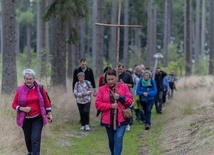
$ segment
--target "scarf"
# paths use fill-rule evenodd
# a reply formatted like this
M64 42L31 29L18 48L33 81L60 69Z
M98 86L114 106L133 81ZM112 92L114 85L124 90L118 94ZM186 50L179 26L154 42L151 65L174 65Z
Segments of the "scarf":
M151 86L151 79L145 80L143 77L142 81L142 85L143 87L147 87Z

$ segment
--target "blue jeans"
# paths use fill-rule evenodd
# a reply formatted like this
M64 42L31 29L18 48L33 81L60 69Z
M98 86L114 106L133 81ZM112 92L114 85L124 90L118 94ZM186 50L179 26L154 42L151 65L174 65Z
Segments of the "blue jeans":
M22 128L24 132L26 146L29 153L31 153L33 155L38 155L40 154L40 150L41 136L43 125L43 121L41 116L36 116L38 117L27 119L25 117L24 123Z
M113 130L113 126L107 127L106 128L107 133L109 142L109 146L111 153L111 155L121 155L123 144L123 139L126 128L126 125L123 125L119 127L117 124L116 130Z
M146 102L140 101L144 111L145 117L145 124L149 124L150 126L151 122L151 113L154 102L154 100L153 100Z

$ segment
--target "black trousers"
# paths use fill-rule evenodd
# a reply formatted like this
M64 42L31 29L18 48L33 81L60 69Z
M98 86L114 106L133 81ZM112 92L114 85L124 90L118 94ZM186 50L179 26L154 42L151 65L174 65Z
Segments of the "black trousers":
M163 95L163 91L158 91L155 98L155 104L156 112L158 113L162 113L162 106L163 100L162 99Z
M83 104L77 103L79 111L80 117L80 121L82 126L88 125L89 123L90 109L90 104L92 103L89 102L85 104Z
M28 118L30 119L25 118L24 123L22 128L24 132L25 140L26 145L28 152L34 155L39 155L40 153L41 136L42 133L43 123L42 117L40 115L34 118Z

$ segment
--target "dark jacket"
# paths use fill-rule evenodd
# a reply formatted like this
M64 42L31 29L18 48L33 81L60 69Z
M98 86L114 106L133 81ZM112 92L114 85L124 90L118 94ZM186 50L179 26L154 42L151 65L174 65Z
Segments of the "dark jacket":
M155 74L155 80L157 88L158 93L159 91L163 91L164 90L164 86L163 81L164 77L168 74L166 72L162 71L161 70L159 74Z
M94 76L92 69L87 67L86 71L85 72L83 71L81 67L78 68L77 67L74 71L73 78L73 91L74 89L75 84L78 80L77 74L80 72L84 72L85 73L85 80L86 80L90 81L93 88L96 88Z

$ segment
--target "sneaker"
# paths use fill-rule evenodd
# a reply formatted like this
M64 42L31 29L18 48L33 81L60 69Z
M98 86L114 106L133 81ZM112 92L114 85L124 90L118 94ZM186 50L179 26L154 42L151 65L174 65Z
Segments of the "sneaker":
M145 130L149 130L151 126L148 124L145 125Z
M89 125L85 125L85 129L86 131L90 131L90 129Z
M130 131L130 126L129 123L126 127L126 131Z
M83 131L85 130L85 126L83 126L79 129Z

